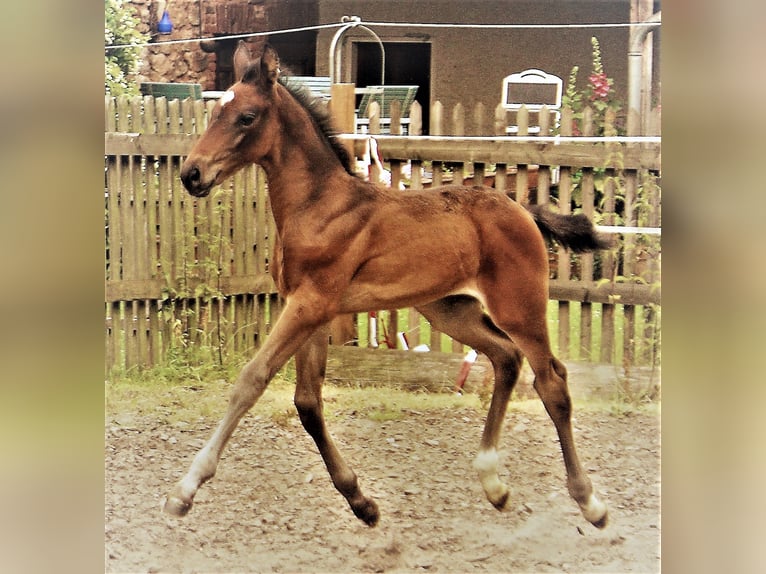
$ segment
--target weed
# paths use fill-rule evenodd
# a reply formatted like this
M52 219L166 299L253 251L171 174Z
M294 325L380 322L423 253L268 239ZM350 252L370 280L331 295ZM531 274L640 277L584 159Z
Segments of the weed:
M367 411L366 416L369 419L378 422L384 422L396 420L400 420L403 416L403 411L400 409L390 409L383 405L379 405L371 408Z
M271 421L281 427L286 428L292 425L292 424L297 418L297 409L293 406L287 406L289 407L272 410L268 415Z

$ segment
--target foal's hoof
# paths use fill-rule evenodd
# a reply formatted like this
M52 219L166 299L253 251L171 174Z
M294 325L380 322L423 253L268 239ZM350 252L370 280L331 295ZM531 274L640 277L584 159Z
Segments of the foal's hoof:
M354 514L368 526L373 527L377 525L380 516L377 504L371 499L365 499L363 504L357 507L352 507Z
M183 517L188 513L192 506L192 501L186 502L175 496L169 496L166 500L162 510L166 513L178 517Z
M510 492L506 487L500 494L492 498L488 498L492 505L499 511L503 511L507 510L507 508L510 496Z
M608 511L605 511L604 515L599 519L592 523L596 528L602 529L606 527L608 523Z
M608 523L608 509L606 505L593 495L590 498L586 505L581 506L581 510L585 519L587 520L597 528L602 529L606 527Z

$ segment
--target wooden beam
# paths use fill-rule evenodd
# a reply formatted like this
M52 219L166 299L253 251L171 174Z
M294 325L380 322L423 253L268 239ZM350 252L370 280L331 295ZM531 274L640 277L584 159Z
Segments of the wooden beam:
M137 279L135 280L107 280L105 286L105 302L111 302L150 299L154 300L161 299L165 296L165 290L168 289L166 281L159 279ZM276 289L273 279L268 273L259 275L233 276L224 276L220 278L220 286L211 283L211 288L218 288L226 296L245 294L276 293ZM194 292L197 286L206 282L201 279L189 279L187 288L188 292Z
M586 143L520 142L507 138L420 137L406 136L378 136L378 145L384 159L454 162L469 162L534 165L563 165L573 167L598 167L618 169L661 169L661 147L659 143L623 144L615 151L616 144ZM193 134L147 134L120 132L105 133L105 155L113 156L148 155L154 156L187 155L200 136ZM364 141L360 138L353 138L355 154L360 158L363 154Z
M549 287L549 298L554 300L635 305L661 304L661 287L647 284L576 281L551 280Z
M417 352L389 349L370 349L348 346L331 346L328 351L326 374L326 383L342 386L359 386L363 387L378 386L392 387L412 391L445 392L453 392L458 374L463 362L463 355L438 352ZM469 392L473 392L484 383L485 377L492 375L491 363L481 354L472 367L464 387Z
M146 155L151 156L178 156L187 155L200 136L196 134L155 134L120 132L105 132L105 155L112 156Z
M418 137L402 136L379 136L378 141L379 149L384 159L439 161L446 162L477 162L489 164L494 163L514 165L559 165L573 167L596 167L620 169L644 169L661 170L661 145L657 143L624 144L582 143L569 142L565 143L515 141L510 138ZM359 156L363 151L364 142L357 138L355 142L355 151Z

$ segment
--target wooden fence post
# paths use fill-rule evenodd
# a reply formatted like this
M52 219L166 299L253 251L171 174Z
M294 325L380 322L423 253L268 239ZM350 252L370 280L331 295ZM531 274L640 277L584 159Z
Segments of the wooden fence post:
M443 104L439 101L435 101L431 108L430 129L431 136L439 136L443 135Z
M500 102L495 108L494 113L494 120L493 131L494 135L502 137L506 135L507 121L507 112ZM497 163L495 169L495 188L499 191L508 194L508 187L507 178L508 166L504 163Z
M333 83L331 87L330 111L336 128L342 133L354 134L355 130L355 85L351 83ZM330 343L336 345L342 345L357 339L355 319L353 315L343 315L334 319L330 325ZM353 142L346 140L345 145L352 159L354 155Z
M550 199L550 187L552 179L551 170L551 166L547 165L538 166L536 185L537 189L535 203L540 204L548 203ZM539 113L539 136L546 136L550 135L551 129L551 115L546 105L542 109Z
M516 188L516 201L524 206L529 203L528 166L525 164L518 164L517 167L515 190ZM529 133L529 113L527 107L522 105L517 114L518 136L527 136Z
M457 136L461 136L465 135L465 111L464 107L461 103L457 103L453 108L452 119L453 123L452 128L452 135Z
M390 135L402 135L401 116L401 103L397 100L393 100L390 105Z
M570 331L570 301L558 301L558 309L559 331L558 335L559 347L559 357L563 359L569 358ZM571 214L571 174L572 168L568 166L561 166L560 171L559 194L559 211L563 214ZM560 247L557 251L558 262L557 279L566 281L570 279L571 267L571 259L567 251ZM573 115L571 109L563 108L561 119L561 136L571 136Z
M408 134L412 136L417 136L422 135L422 108L420 104L416 101L414 101L411 107L409 116L410 120L409 129Z
M656 309L647 305L644 309L644 331L643 340L649 344L644 348L641 356L642 362L650 362L655 360L657 350L658 338L656 327ZM647 197L648 211L646 224L652 227L661 227L659 188L654 175L648 171L644 176L645 186L644 192ZM649 237L646 249L648 260L648 270L645 278L648 284L653 285L660 279L660 239ZM646 135L660 135L661 117L661 109L657 107L650 111L646 119L647 131Z
M581 302L580 307L581 311L579 359L591 360L592 326L593 311L591 302ZM581 183L581 203L583 212L589 219L593 220L594 210L595 192L594 171L592 167L583 167ZM580 281L593 281L594 258L593 253L582 253L580 257ZM583 136L590 136L594 135L593 111L590 107L586 107L583 112Z
M477 136L481 136L485 135L486 125L486 110L484 105L482 102L478 102L475 107L473 116L474 124L474 128L473 133Z
M613 362L616 336L615 327L616 304L612 303L603 303L602 309L601 344L599 360L604 363ZM605 170L604 194L603 201L604 225L615 225L615 200L616 171L610 168ZM601 277L614 281L616 273L616 259L612 249L602 253L601 264ZM614 136L617 132L615 127L616 113L612 108L606 110L604 121L604 136ZM618 144L605 144L609 147L618 148Z

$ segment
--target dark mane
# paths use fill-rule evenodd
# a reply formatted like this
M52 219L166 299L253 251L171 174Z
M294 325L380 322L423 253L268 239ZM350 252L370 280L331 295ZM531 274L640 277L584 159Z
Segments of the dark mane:
M281 75L279 81L302 106L310 115L317 127L320 134L328 145L333 151L349 174L356 176L353 159L348 152L346 147L336 137L338 133L335 128L326 105L322 100L312 95L308 89L297 81L292 81L290 75Z

